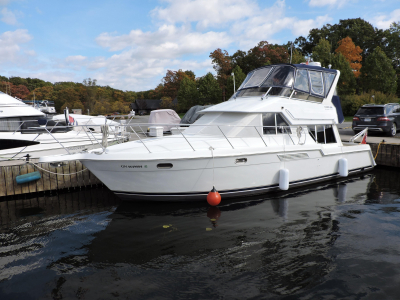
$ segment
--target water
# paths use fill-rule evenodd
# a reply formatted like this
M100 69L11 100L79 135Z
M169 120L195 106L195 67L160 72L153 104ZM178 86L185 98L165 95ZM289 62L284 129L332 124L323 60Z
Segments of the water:
M400 279L400 174L397 170L377 169L371 173L340 182L317 185L283 194L273 194L224 202L217 208L211 208L205 203L122 203L106 189L87 190L52 196L0 202L0 299L397 299Z

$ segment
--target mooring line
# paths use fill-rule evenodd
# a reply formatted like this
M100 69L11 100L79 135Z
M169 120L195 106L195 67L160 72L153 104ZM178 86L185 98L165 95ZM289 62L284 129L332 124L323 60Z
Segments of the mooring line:
M63 174L65 173L58 173L47 170L43 168L32 162L26 162L33 165L39 169L40 169L46 172L57 175L66 176L77 174L82 172L86 170L88 169L86 168L80 171L73 173Z

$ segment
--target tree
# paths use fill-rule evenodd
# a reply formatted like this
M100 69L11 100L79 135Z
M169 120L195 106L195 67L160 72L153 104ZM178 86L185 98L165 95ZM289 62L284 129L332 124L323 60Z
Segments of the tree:
M207 73L206 75L200 78L199 79L197 83L198 83L198 88L199 98L198 105L216 104L220 102L221 102L222 96L221 98L222 92L222 91L217 81L214 76L210 73Z
M176 109L176 105L174 104L172 99L169 97L163 97L161 98L160 109L174 109L174 110Z
M125 91L125 101L129 103L134 103L137 98L137 93L132 91Z
M226 50L222 50L218 48L214 52L210 53L210 58L212 58L212 61L214 70L216 70L218 83L219 83L222 90L222 93L223 101L225 101L225 95L227 80L230 75L232 68L231 59L227 51Z
M94 107L94 104L96 100L97 85L97 81L96 79L87 78L82 81L84 88L81 89L81 97L82 101L86 103L86 108L92 111Z
M368 22L360 18L340 20L338 24L333 25L327 24L320 29L316 28L310 30L306 40L303 36L296 39L295 44L299 46L302 50L304 55L310 55L315 47L321 39L326 39L331 43L332 47L336 47L337 43L341 40L349 36L356 45L363 49L362 58L364 62L366 58L377 46L384 47L385 45L385 32L379 29L375 28ZM330 50L333 52L334 48Z
M22 100L27 99L28 94L29 96L29 91L27 87L24 85L19 85L17 86L13 85L11 89L11 92L12 96L22 99Z
M66 102L62 105L61 110L62 112L67 106L70 112L71 112L72 109L82 109L80 110L84 111L84 107L81 101L79 100L75 100L77 101L71 102L72 101Z
M235 76L235 86L236 92L246 77L246 74L244 74L239 66L237 66L233 69L232 73L233 72ZM233 78L234 77L230 76L227 82L227 87L226 96L228 100L233 94L233 89L234 87L233 82Z
M390 26L390 27L387 33L387 37L388 45L386 48L386 52L388 57L392 60L392 64L396 72L397 76L397 94L400 98L400 22L393 22Z
M300 50L299 50L295 48L293 48L292 53L292 64L299 64L303 62L306 62L305 58Z
M185 112L191 107L197 104L199 104L198 101L198 96L199 98L196 82L191 80L188 78L184 78L181 83L180 88L177 95L178 105L178 110L181 112Z
M160 83L156 88L149 93L149 95L148 99L161 99L163 96L163 92L164 86Z
M355 78L349 63L343 55L339 52L334 55L332 62L333 68L338 70L341 72L339 80L337 85L338 93L340 96L345 95L350 95L355 93L356 87L356 83Z
M312 55L314 61L316 62L320 62L323 67L328 67L329 64L331 64L331 46L328 40L324 39L320 39L320 40L313 50Z
M372 53L366 60L361 70L363 86L365 91L375 90L376 91L380 91L384 93L396 93L397 89L397 77L391 61L385 54L380 47L377 47Z
M280 63L289 63L289 52L287 48L288 47L270 44L266 41L260 41L258 45L250 49L247 53L243 51L239 50L233 54L232 59L232 65L234 66L238 65L243 71L246 74L255 69L266 65Z
M28 96L27 99L34 100L34 99L39 100L55 100L54 97L54 93L53 95L54 90L52 86L46 86L38 88L37 88L32 91Z
M339 46L335 51L336 53L340 52L346 59L349 62L352 69L356 78L358 78L360 74L360 70L362 66L360 62L362 61L362 57L361 54L363 50L358 46L355 46L355 45L350 37L346 37L338 42Z
M389 29L387 38L388 44L386 53L392 60L393 67L396 69L400 66L400 20L398 23L394 22L391 24Z
M195 76L193 72L191 71L182 71L180 68L178 71L174 71L168 70L165 77L164 77L162 81L164 86L163 91L163 95L172 98L170 99L175 99L179 90L181 82L185 77L189 79L194 81L195 80ZM144 98L147 99L149 98Z
M57 91L57 97L55 101L55 107L57 111L60 111L62 107L66 104L69 108L73 108L72 106L74 102L83 104L80 101L78 92L74 89L70 87Z

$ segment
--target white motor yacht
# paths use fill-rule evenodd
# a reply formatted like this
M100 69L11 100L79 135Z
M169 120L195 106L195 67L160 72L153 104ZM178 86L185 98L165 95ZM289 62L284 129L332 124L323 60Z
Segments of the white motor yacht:
M339 99L335 93L340 71L309 65L279 64L262 67L250 72L236 93L227 101L208 108L202 111L203 116L179 134L138 140L88 152L52 157L41 157L40 162L55 162L70 160L79 160L112 191L123 199L132 200L159 200L171 201L205 199L210 190L215 186L223 199L227 198L261 193L278 189L285 190L298 186L346 176L371 169L376 165L369 144L342 143L336 126L344 120Z
M101 147L102 133L87 132L86 127L78 126L67 126L66 117L63 121L59 120L51 120L47 119L44 113L25 103L4 93L0 92L0 161L15 159L23 159L28 153L30 158L38 158L43 155L69 154L85 150L89 150ZM111 129L106 141L110 143L116 138ZM122 138L119 131L117 139ZM105 118L103 116L103 124L106 124ZM100 126L95 127L100 129Z

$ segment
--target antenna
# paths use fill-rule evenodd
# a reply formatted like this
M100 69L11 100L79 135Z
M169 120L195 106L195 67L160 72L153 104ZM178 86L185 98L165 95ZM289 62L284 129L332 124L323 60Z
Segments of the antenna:
M292 53L293 47L293 43L292 41L290 49L291 51L290 60L290 64L292 64Z

